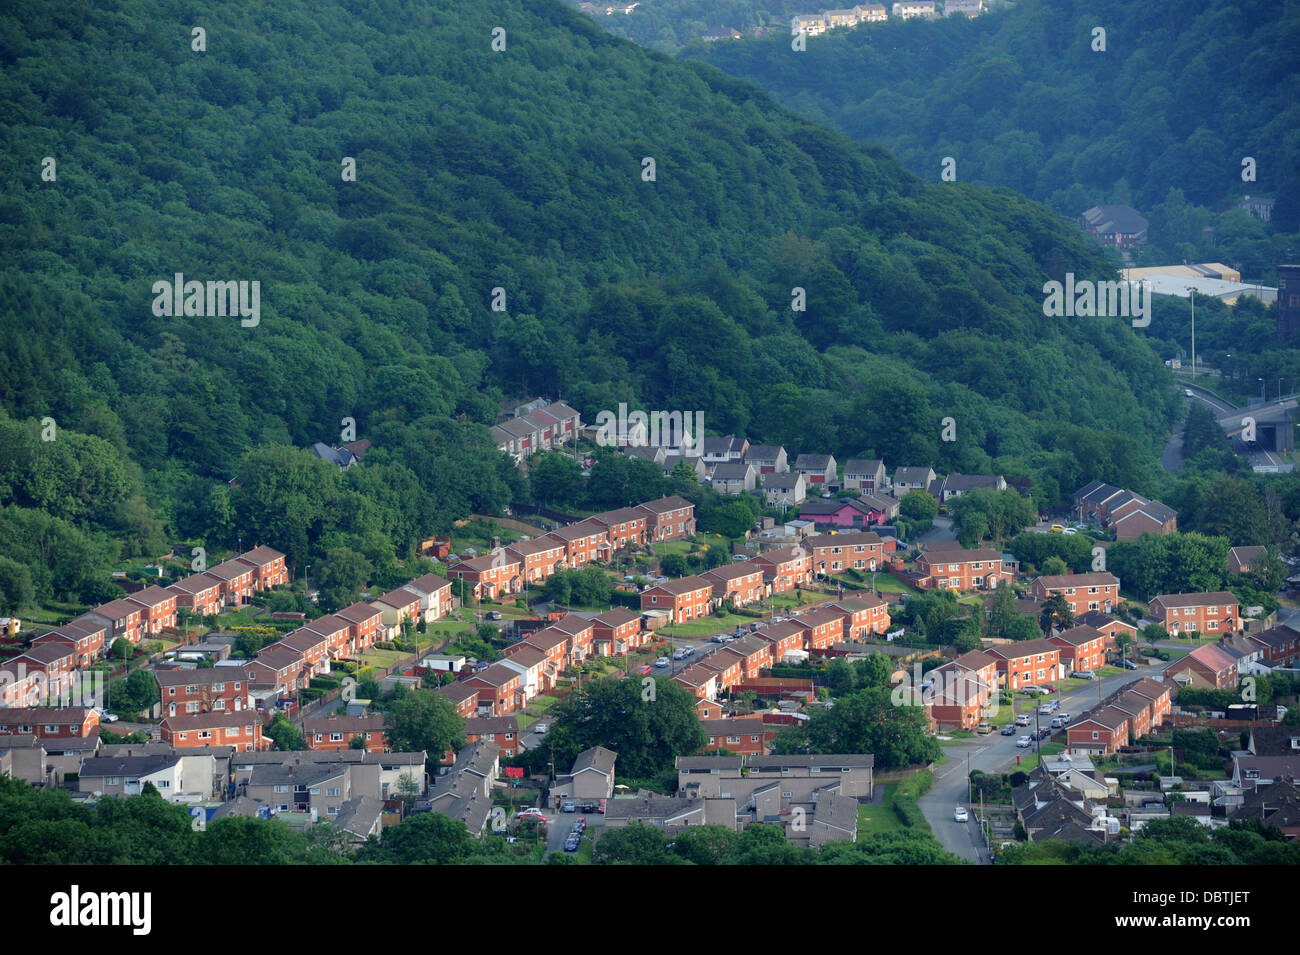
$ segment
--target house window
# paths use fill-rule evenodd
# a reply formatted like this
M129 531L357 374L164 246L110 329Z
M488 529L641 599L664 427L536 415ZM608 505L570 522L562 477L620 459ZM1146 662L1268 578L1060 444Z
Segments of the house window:
M323 734L315 734L315 742L319 742L323 741Z
M189 695L197 694L199 691L199 687L196 685L187 685L185 692Z
M740 742L740 736L727 736L727 742L734 744Z
M274 790L275 793L286 793L289 791L289 787L286 785L275 785Z
M105 785L118 785L120 782L120 777L114 776L106 776L105 779Z
M319 788L314 788L310 790L310 794L314 796L319 796L321 792Z
M174 697L175 695L175 687L169 687L168 690L168 695Z
M186 703L186 713L195 714L199 712L200 704L196 701Z
M327 788L326 793L327 797L337 797L341 795L341 789L338 787L334 787L330 788Z
M328 806L327 809L327 814L332 815L337 814L339 810L339 806Z
M170 781L165 779L161 779L156 781L156 786L159 788L170 788Z
M44 728L44 732L52 734L57 734L59 729L57 725L50 725L46 724Z
M183 732L179 734L179 739L183 741L188 739L188 732Z
M1099 738L1099 732L1097 731L1093 731L1092 734L1092 739L1094 740L1098 740Z
M212 735L210 731L200 731L198 735L198 739L210 739Z
M331 742L340 742L343 738L343 734L340 732L332 732L330 735Z

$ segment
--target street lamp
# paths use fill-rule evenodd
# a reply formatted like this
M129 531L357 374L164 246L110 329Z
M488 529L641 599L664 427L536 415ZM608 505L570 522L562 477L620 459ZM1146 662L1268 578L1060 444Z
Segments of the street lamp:
M1265 379L1261 377L1257 379L1261 384L1261 402L1265 401Z

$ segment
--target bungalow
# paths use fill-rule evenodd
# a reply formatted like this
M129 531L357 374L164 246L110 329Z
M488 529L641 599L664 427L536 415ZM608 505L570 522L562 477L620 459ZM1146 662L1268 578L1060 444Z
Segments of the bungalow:
M751 561L743 561L720 566L698 576L710 583L712 600L715 607L727 601L736 609L763 599L765 595L765 587L762 568L753 566Z
M640 595L641 610L645 611L654 609L670 611L673 623L680 624L705 616L713 610L713 581L700 576L693 575L646 588Z
M649 540L655 542L684 538L695 533L694 504L679 496L674 495L637 505L637 509L645 511L647 515L647 525Z
M891 484L882 459L849 459L844 465L844 488L852 490L883 493L890 491Z
M165 588L176 596L178 610L184 608L199 616L219 615L224 606L223 581L207 572L188 576Z
M1053 594L1061 594L1076 617L1090 611L1100 611L1108 613L1121 603L1119 593L1120 581L1111 573L1085 573L1081 574L1049 575L1036 578L1031 586L1031 595L1040 600L1045 600Z
M1060 649L1059 659L1069 672L1088 672L1098 669L1105 663L1107 638L1105 634L1089 626L1083 625L1074 627L1046 639Z
M798 472L770 472L762 476L762 489L765 503L771 506L787 507L800 505L806 500L807 486L805 476Z
M897 515L897 501L866 493L856 498L813 498L806 501L800 506L799 517L803 520L809 520L819 527L836 528L863 528L888 522Z
M1171 679L1182 685L1215 689L1235 689L1239 681L1236 655L1212 643L1198 647L1166 667L1164 673L1166 679Z
M177 622L177 594L157 585L151 585L124 599L128 602L136 604L142 608L142 630L144 635L157 636L167 630L174 629Z
M750 447L744 457L744 461L756 467L760 476L790 472L786 451L783 446L756 445ZM769 486L766 479L764 485Z
M1007 489L1007 485L1002 475L964 475L957 473L952 473L942 480L939 486L936 498L940 503L945 503L971 490L982 489L997 491L1003 491Z
M762 571L765 583L771 594L783 593L812 583L813 579L811 551L801 545L793 545L761 553L750 562L753 566Z
M1185 633L1193 631L1201 633L1234 633L1240 628L1238 600L1232 593L1219 592L1158 595L1149 605L1152 616L1171 634Z
M838 485L838 467L832 454L805 454L797 456L794 466L794 470L804 475L811 487L825 488Z
M309 750L332 751L359 748L372 753L382 753L387 751L383 716L339 716L331 714L327 717L304 718L303 731ZM363 745L359 746L354 745L354 740L360 740Z

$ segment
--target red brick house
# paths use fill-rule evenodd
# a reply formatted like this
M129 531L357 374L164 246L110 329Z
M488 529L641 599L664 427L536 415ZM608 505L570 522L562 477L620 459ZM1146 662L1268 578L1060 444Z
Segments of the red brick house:
M751 634L731 642L721 650L711 656L719 658L718 663L719 668L724 668L723 661L727 661L726 670L733 659L739 661L741 669L739 677L743 680L757 677L761 670L768 668L772 665L771 650L771 643Z
M854 569L871 572L884 564L884 541L874 531L812 536L803 542L803 547L811 552L813 573L832 576Z
M404 584L376 598L371 605L381 613L381 628L397 633L405 623L418 623L422 616L422 594Z
M493 743L500 748L502 756L513 756L519 752L521 734L517 719L511 715L500 717L472 717L466 720L465 730L467 745L482 741Z
M478 706L480 711L489 710L491 716L503 716L515 712L522 704L521 677L519 673L497 662L463 681L470 687L479 690Z
M455 682L438 687L435 692L448 699L456 709L457 714L464 718L471 718L477 711L479 691L463 682Z
M1017 561L991 548L966 549L959 545L947 546L930 545L917 559L916 568L921 577L919 584L922 588L964 591L993 588L1014 580L1018 567Z
M1228 557L1227 568L1229 574L1240 574L1249 572L1253 569L1266 549L1264 546L1241 546L1230 548Z
M1130 692L1120 692L1109 704L1122 712L1129 714L1129 728L1130 738L1135 741L1147 735L1153 727L1153 710L1152 701L1141 694Z
M139 643L143 634L144 609L139 605L126 599L118 599L101 605L87 613L94 621L103 623L110 629L106 642L109 647L118 639L126 638L131 644Z
M280 644L272 644L261 651L254 660L246 662L240 668L251 689L272 689L279 696L289 696L306 683L304 674L305 662L302 652Z
M1131 715L1113 706L1101 706L1093 709L1066 729L1068 750L1073 754L1110 755L1129 744Z
M1192 686L1216 689L1235 689L1239 681L1236 656L1216 644L1207 644L1198 647L1182 658L1171 663L1165 668L1164 675L1166 679Z
M1151 704L1151 720L1150 725L1154 728L1161 726L1165 717L1171 713L1173 693L1176 688L1176 683L1159 681L1149 678L1144 678L1123 687L1125 692L1139 695L1149 700Z
M322 673L328 672L331 655L331 640L309 626L296 629L268 648L282 646L299 653L303 661L303 677L308 680Z
M1263 657L1271 666L1278 667L1293 668L1300 665L1300 633L1287 626L1278 626L1250 635L1248 639L1263 649Z
M1115 635L1121 632L1126 632L1136 643L1137 627L1100 611L1090 611L1076 616L1076 624L1089 626L1103 633L1107 638L1107 647L1112 649L1116 647Z
M694 504L679 496L674 495L637 505L637 509L644 511L647 516L647 533L650 541L657 542L685 538L695 533Z
M621 655L644 644L640 615L626 608L616 608L592 618L593 637L596 653L601 656Z
M716 653L710 655L696 665L717 674L717 692L729 692L742 681L744 674L744 660L739 656L732 654L724 655Z
M106 654L108 628L106 624L84 616L79 617L57 629L33 638L32 647L48 643L56 643L64 646L75 654L75 666L85 668Z
M586 659L594 653L594 626L592 620L570 612L563 617L551 623L550 628L568 635L569 639L568 658L570 662L578 662Z
M1045 600L1053 594L1060 593L1076 617L1090 611L1100 611L1108 613L1121 603L1119 593L1120 581L1111 573L1086 573L1044 576L1037 577L1031 586L1031 594L1040 600Z
M668 610L671 614L673 623L680 624L705 616L712 611L713 582L701 576L689 576L646 588L640 595L641 610Z
M71 691L73 670L77 669L77 654L73 648L59 642L46 642L31 648L5 661L3 665L4 671L16 680L25 671L29 674L41 674L44 678L44 684L41 690L47 698L58 698Z
M1105 634L1087 625L1074 627L1046 639L1060 649L1059 657L1067 672L1082 671L1093 671L1105 664L1107 639Z
M837 612L844 618L844 631L846 640L852 642L863 640L870 634L882 634L889 630L891 623L888 603L883 598L870 594L861 594L849 599L839 600L826 605L827 609Z
M43 740L52 739L87 738L97 733L100 722L97 712L89 707L68 707L62 708L40 707L0 707L0 747L3 747L3 737L7 735L31 735Z
M1150 610L1153 617L1171 634L1185 633L1191 631L1202 633L1233 633L1240 629L1238 600L1234 595L1228 592L1208 592L1204 593L1172 594L1159 595L1150 602Z
M810 584L813 580L811 551L801 545L794 545L765 552L754 558L751 563L763 572L764 580L771 594L783 593Z
M594 560L608 560L613 553L608 536L608 526L592 518L558 529L547 534L545 539L558 543L565 548L565 562L569 568L579 568Z
M827 608L821 608L801 613L789 621L804 632L804 649L812 651L825 649L844 640L843 615Z
M712 586L712 599L716 607L729 599L733 607L739 608L763 599L765 595L765 587L762 568L752 566L752 562L744 561L720 566L699 575L703 579L709 581Z
M178 610L184 608L197 615L203 616L218 615L224 607L223 583L220 579L207 573L201 573L184 578L166 588L176 596Z
M809 627L799 626L796 621L783 621L762 626L752 635L771 644L770 655L772 661L777 662L782 661L788 652L805 650L809 634Z
M407 583L405 587L419 594L421 598L421 614L426 622L433 622L443 617L452 609L451 582L435 574L426 574Z
M155 637L167 630L174 629L177 623L177 595L173 592L156 585L152 585L127 597L126 601L140 606L142 610L142 630L144 635Z
M570 659L571 638L569 634L550 626L531 633L515 644L504 649L503 655L508 657L528 647L533 648L543 653L547 661L548 688L554 685L560 673L567 669Z
M975 729L988 714L990 696L997 683L986 682L980 675L987 667L976 669L956 665L955 661L928 673L933 685L921 694L930 719L938 729Z
M239 752L251 752L271 749L271 741L263 737L261 716L254 711L246 710L239 713L226 713L214 712L202 714L165 717L160 724L159 733L161 740L177 749L217 746L232 746Z
M525 583L532 584L545 582L560 567L567 561L566 544L549 537L542 537L530 540L517 542L506 547L506 552L519 561Z
M733 718L701 719L701 727L709 740L701 751L705 753L725 750L734 755L767 755L772 741L775 737L775 729L765 724L759 715Z
M1001 685L1014 691L1026 685L1036 685L1056 680L1063 676L1058 647L1044 638L1015 643L999 644L987 648L984 652L996 659Z
M472 593L475 600L497 599L502 595L519 593L523 588L521 560L505 550L499 550L493 553L455 564L447 571L452 580L462 580L472 585Z
M590 520L604 526L610 546L616 550L631 546L645 546L648 541L648 515L638 507L629 507L604 512L593 515Z
M355 654L368 650L376 640L381 639L384 635L382 620L382 608L363 602L356 602L336 612L336 617L347 622L350 654Z
M305 624L297 630L291 632L290 636L300 632L305 632L323 639L328 647L328 656L333 659L351 655L354 649L353 636L353 623L338 614L327 614ZM312 663L317 662L309 657L307 662ZM300 649L296 644L290 644L295 649Z
M273 587L286 585L290 583L284 554L263 544L241 555L236 560L252 567L254 571L252 586L256 593Z
M695 663L684 668L673 677L674 681L684 687L698 699L715 700L718 694L724 689L720 683L718 670L703 663Z
M159 687L162 712L167 716L190 715L208 712L238 712L251 707L250 688L243 666L222 666L203 669L159 669L152 672Z
M253 593L256 568L237 559L232 559L209 569L207 573L221 581L222 594L227 606L235 606L245 604Z
M380 753L388 751L385 737L383 716L343 716L331 715L327 717L307 718L303 719L303 730L308 749L318 751L331 751L351 749L353 739L359 737L365 742L365 752Z

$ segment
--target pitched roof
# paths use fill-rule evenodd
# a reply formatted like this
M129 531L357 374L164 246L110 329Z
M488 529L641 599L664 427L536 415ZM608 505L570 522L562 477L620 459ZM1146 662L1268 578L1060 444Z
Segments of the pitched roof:
M575 759L570 774L575 776L580 772L587 770L594 770L609 777L613 777L617 753L599 745L580 752Z
M674 596L679 596L699 590L712 588L712 581L697 575L691 575L648 588L643 593L659 590L664 591Z
M1088 625L1080 625L1061 632L1050 639L1063 641L1074 647L1078 647L1088 643L1100 640L1105 641L1105 634Z
M1229 592L1209 592L1170 594L1162 594L1152 598L1152 603L1159 600L1164 607L1196 607L1230 605L1238 605L1237 596Z
M1035 583L1041 583L1047 590L1099 586L1119 586L1119 579L1109 572L1099 573L1068 574L1060 575L1044 575L1036 578Z

